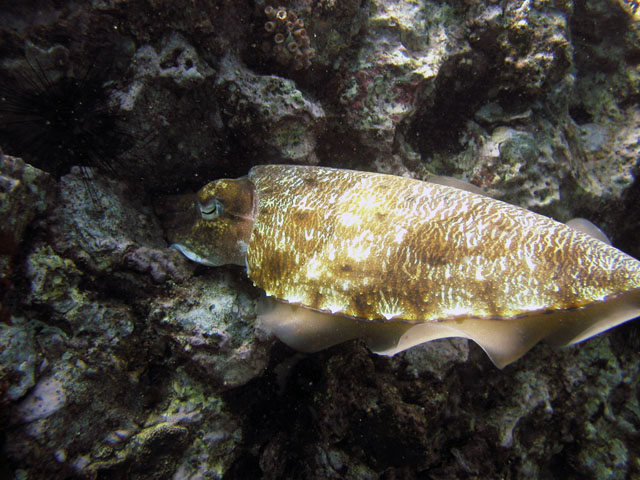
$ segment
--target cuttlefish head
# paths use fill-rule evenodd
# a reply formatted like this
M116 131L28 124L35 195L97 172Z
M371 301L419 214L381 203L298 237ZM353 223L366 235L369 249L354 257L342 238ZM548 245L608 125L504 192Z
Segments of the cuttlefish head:
M229 264L245 265L247 249L256 214L255 188L247 178L223 179L212 182L203 187L197 194L175 198L170 212L171 222L164 222L168 229L169 240L173 243L170 247L178 250L191 260L205 265L214 266Z

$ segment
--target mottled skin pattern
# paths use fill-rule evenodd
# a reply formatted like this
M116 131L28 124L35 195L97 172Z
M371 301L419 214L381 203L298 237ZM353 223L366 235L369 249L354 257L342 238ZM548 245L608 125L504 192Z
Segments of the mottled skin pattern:
M191 257L191 259L213 266L229 264L244 264L249 239L253 226L256 203L254 186L245 178L232 180L227 179L209 183L198 192L194 202L192 196L185 196L180 201L181 205L177 205L179 214L182 218L170 225L172 237L178 240L181 244L192 252L205 255L198 259ZM202 209L212 208L210 204L215 200L221 204L224 212L213 220L202 218ZM202 248L205 244L209 248Z
M254 167L247 177L256 189L257 209L246 258L249 277L270 296L318 310L366 319L418 322L473 317L507 319L555 309L571 309L610 299L623 292L640 288L640 262L593 238L543 216L479 195L448 187L395 176L326 168L270 165Z

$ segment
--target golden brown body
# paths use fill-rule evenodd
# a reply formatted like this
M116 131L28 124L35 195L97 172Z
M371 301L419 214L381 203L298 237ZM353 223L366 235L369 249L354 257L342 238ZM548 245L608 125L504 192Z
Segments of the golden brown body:
M640 286L640 269L636 260L594 238L540 215L487 197L448 187L400 177L345 170L276 166L261 166L253 169L249 176L256 189L258 208L247 257L250 278L269 295L318 310L366 319L400 319L412 322L433 321L464 316L509 318L537 311L576 308Z
M499 367L518 358L542 337L564 343L576 342L640 315L640 262L601 241L548 218L487 197L451 187L389 175L316 167L270 165L254 167L246 179L214 181L199 192L201 218L176 236L177 247L192 259L213 265L246 262L247 272L253 283L279 302L274 310L260 316L280 338L297 348L313 351L352 337L368 337L376 351L392 354L427 340L453 336L472 338L483 347Z

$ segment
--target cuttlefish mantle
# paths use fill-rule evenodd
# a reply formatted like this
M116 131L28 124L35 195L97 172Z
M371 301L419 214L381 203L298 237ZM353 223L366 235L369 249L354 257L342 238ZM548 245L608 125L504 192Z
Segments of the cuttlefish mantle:
M640 315L640 262L585 232L584 222L571 227L551 219L480 194L442 184L380 174L319 167L270 165L253 167L246 178L217 180L203 187L188 214L168 233L173 244L190 259L207 265L246 264L247 275L266 295L259 308L258 321L291 347L311 353L350 339L363 337L374 352L390 356L423 342L446 337L465 337L479 344L499 368L516 360L541 339L561 346L579 342Z

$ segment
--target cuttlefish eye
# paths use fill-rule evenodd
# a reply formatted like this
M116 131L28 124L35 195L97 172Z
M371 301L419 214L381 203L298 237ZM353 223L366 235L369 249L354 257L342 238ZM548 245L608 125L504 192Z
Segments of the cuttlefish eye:
M203 203L198 201L198 207L200 211L201 215L204 220L212 220L218 217L224 213L224 207L222 203L216 198L210 198Z

